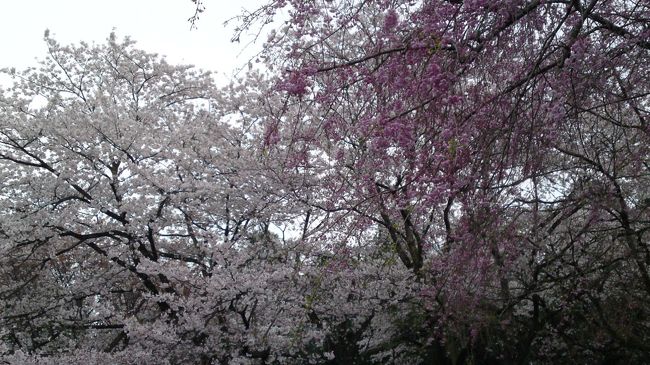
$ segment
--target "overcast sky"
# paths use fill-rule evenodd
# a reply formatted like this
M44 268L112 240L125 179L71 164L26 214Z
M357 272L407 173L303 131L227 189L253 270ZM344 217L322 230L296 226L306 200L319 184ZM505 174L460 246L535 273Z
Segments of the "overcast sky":
M189 0L118 0L104 1L82 0L17 0L0 2L0 67L15 67L19 69L35 64L35 58L44 58L46 51L43 35L46 28L52 36L62 44L75 43L81 41L103 43L114 28L118 37L128 35L138 42L137 46L147 51L167 56L168 62L193 64L201 68L213 71L221 75L230 75L234 69L245 64L250 56L259 48L259 44L245 48L243 44L231 44L230 40L235 24L224 27L224 21L241 13L242 8L252 10L265 0L205 0L206 8L198 23L198 29L190 30L188 19L194 12L194 4ZM226 80L227 76L219 76L220 81ZM244 53L238 55L244 48Z

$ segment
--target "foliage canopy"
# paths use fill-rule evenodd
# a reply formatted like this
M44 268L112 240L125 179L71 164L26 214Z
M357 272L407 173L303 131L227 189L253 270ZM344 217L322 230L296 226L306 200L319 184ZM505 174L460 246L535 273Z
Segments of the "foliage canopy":
M252 72L222 90L214 86L209 75L136 49L132 41L111 36L105 45L62 46L46 35L49 54L40 67L13 73L16 83L0 97L0 262L0 355L5 363L69 363L338 364L411 363L469 364L640 363L650 358L650 189L650 3L646 0L424 0L272 0L255 12L243 14L242 29L268 23L280 10L289 14L286 24L271 32L259 57L267 72ZM197 14L206 9L199 0Z

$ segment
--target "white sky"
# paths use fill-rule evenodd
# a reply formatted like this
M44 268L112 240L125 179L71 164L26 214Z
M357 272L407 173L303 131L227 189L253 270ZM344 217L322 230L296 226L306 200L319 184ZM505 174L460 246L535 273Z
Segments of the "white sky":
M236 22L224 27L223 22L241 13L242 7L251 10L264 3L264 0L205 0L206 9L198 23L198 29L190 30L188 18L194 14L194 4L189 0L15 0L0 2L0 68L11 67L21 69L34 64L37 58L44 58L46 51L43 35L48 28L52 37L62 44L77 43L81 41L103 43L114 28L119 39L127 35L137 42L137 47L149 52L165 55L170 63L194 64L198 67L215 72L219 81L224 82L235 69L247 63L248 59L261 47L260 43L244 48L246 40L239 44L229 42Z

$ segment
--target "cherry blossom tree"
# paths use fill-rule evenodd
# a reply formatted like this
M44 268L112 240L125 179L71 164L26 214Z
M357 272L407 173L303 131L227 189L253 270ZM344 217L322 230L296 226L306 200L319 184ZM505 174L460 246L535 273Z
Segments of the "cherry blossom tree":
M3 216L0 227L2 253L1 320L2 356L11 356L12 362L23 363L45 357L54 363L90 361L128 363L189 363L218 361L225 363L242 356L269 357L268 331L283 332L274 337L290 336L273 325L280 315L298 317L302 308L288 298L302 298L298 270L285 263L291 254L268 228L292 218L285 198L260 169L265 162L254 146L255 117L233 118L243 113L235 105L239 96L233 86L232 95L215 89L209 74L184 66L172 66L160 57L136 49L132 40L118 41L113 34L105 45L62 46L45 34L49 54L39 67L20 72L5 70L15 77L15 84L1 99L0 150L0 207Z
M276 78L276 88L287 98L266 121L266 145L286 154L286 173L319 177L315 184L302 185L298 198L322 218L311 238L325 242L344 264L347 250L360 246L387 247L412 274L421 298L420 322L381 344L406 353L403 333L418 333L413 340L420 352L410 361L434 359L442 363L495 363L554 362L567 356L581 362L639 360L648 356L649 321L644 303L648 298L648 206L647 202L648 150L648 60L650 45L650 4L646 1L338 1L273 1L242 18L245 24L266 24L280 11L290 18L282 27L271 31L260 58ZM408 312L399 313L407 324Z
M105 45L62 46L46 35L49 54L40 67L12 73L16 84L0 98L0 274L1 278L0 356L7 363L82 363L325 364L438 363L443 364L550 363L641 363L650 356L649 195L649 93L650 5L647 1L549 0L456 1L354 0L273 1L241 17L239 33L281 17L287 21L271 32L257 60L263 67L218 90L209 75L136 49L132 41L110 37ZM194 1L200 14L205 8L202 1Z

